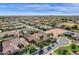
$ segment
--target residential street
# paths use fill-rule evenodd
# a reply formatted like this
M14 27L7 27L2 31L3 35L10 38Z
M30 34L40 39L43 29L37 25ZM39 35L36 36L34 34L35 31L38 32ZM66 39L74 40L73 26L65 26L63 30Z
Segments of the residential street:
M58 47L69 44L69 40L68 42L67 38L63 37L62 38L58 38L58 43L54 43L54 45L53 47L51 43L46 49L45 47L43 50L43 53L41 54L40 55L45 55L52 51ZM32 54L36 55L39 55L39 54L38 51L40 50L37 51L34 53ZM52 47L48 50L47 48L50 47Z

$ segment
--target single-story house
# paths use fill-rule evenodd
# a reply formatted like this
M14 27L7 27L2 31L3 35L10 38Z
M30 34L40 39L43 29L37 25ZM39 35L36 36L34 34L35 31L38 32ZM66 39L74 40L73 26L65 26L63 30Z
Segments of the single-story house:
M23 38L15 38L17 39L13 39L2 42L3 49L2 53L4 54L8 54L12 53L17 50L20 50L21 48L20 49L19 44L23 45L23 48L25 45L25 47L30 44Z
M53 38L54 36L55 38L59 36L60 35L61 35L66 32L68 32L66 30L58 28L54 28L56 29L53 29L45 31L46 34L52 33L53 34Z
M25 38L29 43L30 41L30 43L34 41L36 44L39 44L40 40L43 40L41 39L46 40L47 40L48 37L47 36L45 33L37 32L39 33L35 33L31 35L26 36Z
M79 40L79 34L75 32L67 32L63 34L66 35L70 36L75 40Z

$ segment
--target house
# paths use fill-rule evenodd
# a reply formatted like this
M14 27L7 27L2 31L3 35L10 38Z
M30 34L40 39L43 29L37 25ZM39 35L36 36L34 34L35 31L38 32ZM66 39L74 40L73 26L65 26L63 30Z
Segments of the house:
M76 20L75 23L78 24L79 24L79 20Z
M66 32L68 32L66 30L58 28L54 28L56 29L53 29L45 31L46 34L52 33L55 38L59 36L60 35L61 35Z
M12 53L17 50L20 50L21 48L20 49L19 44L23 45L25 47L30 44L23 38L15 38L17 39L13 39L2 42L3 49L2 53L4 54L8 54Z
M79 39L79 35L75 35L73 38L75 38L73 39L78 41Z
M48 38L46 34L44 33L38 32L40 33L35 33L31 35L25 37L25 38L29 43L34 42L37 44L41 41L39 40L43 40L41 39L46 40L48 39L46 38Z
M75 40L79 40L79 34L75 32L68 32L64 33L64 35L70 36Z
M77 33L74 32L67 32L63 33L64 35L73 36Z

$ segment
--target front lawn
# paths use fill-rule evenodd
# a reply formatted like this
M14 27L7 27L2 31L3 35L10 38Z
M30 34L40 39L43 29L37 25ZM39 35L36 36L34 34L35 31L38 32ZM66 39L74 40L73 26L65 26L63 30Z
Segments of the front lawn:
M79 52L79 46L77 45L72 44L69 46L61 47L56 50L55 51L56 54L61 55L69 55L74 51L75 51Z

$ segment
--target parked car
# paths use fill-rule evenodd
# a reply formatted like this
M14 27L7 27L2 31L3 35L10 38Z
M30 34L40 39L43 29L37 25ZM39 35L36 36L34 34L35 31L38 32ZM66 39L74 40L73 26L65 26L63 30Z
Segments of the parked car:
M54 46L54 44L50 45L53 46Z
M50 45L47 49L48 50L52 49L51 48Z
M42 49L38 51L39 56L40 55L44 53L43 49Z

